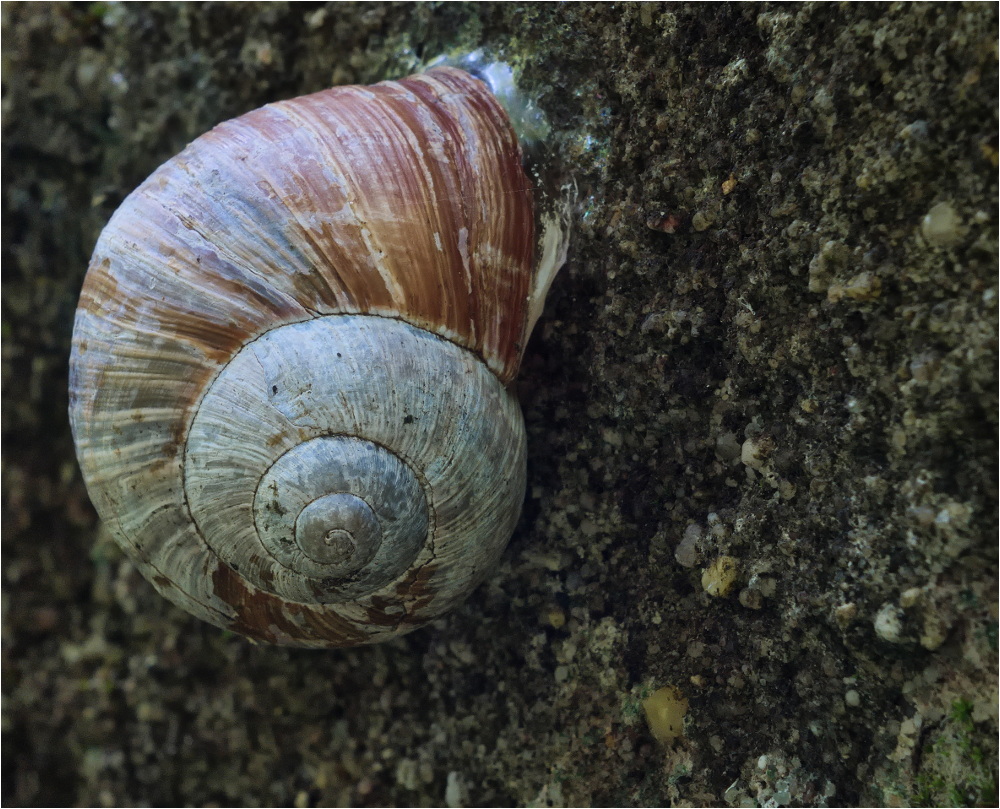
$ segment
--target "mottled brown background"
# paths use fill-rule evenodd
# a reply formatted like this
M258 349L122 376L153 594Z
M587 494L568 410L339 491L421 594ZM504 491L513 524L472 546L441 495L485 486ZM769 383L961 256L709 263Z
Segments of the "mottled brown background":
M996 805L997 671L997 9L994 4L648 5L3 4L3 798L5 805L653 804L704 805ZM581 189L573 247L527 355L519 389L530 433L529 489L522 520L501 566L461 609L421 631L379 648L322 653L262 648L198 622L160 599L100 531L77 473L65 411L67 352L76 298L94 239L118 202L156 166L213 124L269 101L339 84L400 76L437 53L486 47L523 68L522 85L551 115L553 147ZM670 684L689 701L683 738L656 743L642 716L641 699ZM701 574L721 555L737 559L738 583L727 597L708 595Z

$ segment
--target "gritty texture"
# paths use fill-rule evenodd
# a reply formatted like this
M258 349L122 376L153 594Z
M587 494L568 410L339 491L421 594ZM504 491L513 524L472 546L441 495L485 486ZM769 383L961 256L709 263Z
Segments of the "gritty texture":
M997 805L997 6L988 4L652 5L3 4L3 518L3 801L12 805L534 805ZM521 86L550 114L549 148L576 178L579 196L570 255L526 354L518 388L529 431L528 493L521 521L499 567L465 604L427 628L386 645L345 652L296 651L255 645L195 620L156 594L97 525L75 463L66 415L66 369L73 312L92 246L114 208L158 165L211 126L267 102L339 84L402 76L442 52L466 53L482 46L522 67ZM643 700L665 687L687 702L682 735L658 743L644 720ZM725 557L737 580L725 594L704 589L705 573Z

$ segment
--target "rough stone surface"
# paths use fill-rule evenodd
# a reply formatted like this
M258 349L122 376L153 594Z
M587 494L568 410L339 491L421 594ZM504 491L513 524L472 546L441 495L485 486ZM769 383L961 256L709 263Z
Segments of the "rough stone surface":
M12 805L807 805L997 805L997 7L989 4L650 5L3 4L3 573L3 802ZM572 251L527 354L519 388L529 428L529 487L522 520L500 567L463 607L426 629L383 647L325 654L261 647L197 622L158 597L98 528L76 468L66 416L66 361L75 301L96 235L118 203L156 166L213 124L276 98L405 74L436 54L482 47L522 67L522 85L550 113L552 146L575 174L580 194ZM688 703L682 737L657 743L643 720L642 700L669 685ZM725 598L702 589L704 568L723 555L738 560L738 582Z

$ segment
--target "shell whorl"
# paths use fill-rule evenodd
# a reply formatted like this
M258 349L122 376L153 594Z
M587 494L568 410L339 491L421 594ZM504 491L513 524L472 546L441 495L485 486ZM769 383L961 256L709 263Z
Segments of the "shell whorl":
M531 188L521 169L519 147L498 104L478 79L446 67L396 82L339 88L265 107L218 126L154 172L119 208L98 240L77 311L71 361L71 421L84 478L99 513L121 545L162 593L205 620L269 642L319 647L370 642L418 627L464 598L495 562L514 528L524 490L525 438L519 406L505 386L515 377L531 320L534 240Z

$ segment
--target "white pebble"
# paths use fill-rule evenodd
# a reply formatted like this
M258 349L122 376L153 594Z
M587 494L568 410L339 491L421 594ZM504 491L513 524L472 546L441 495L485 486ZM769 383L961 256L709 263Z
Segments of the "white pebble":
M931 208L921 221L921 231L925 239L932 245L942 247L952 246L960 240L962 220L952 206L946 202L941 202Z

